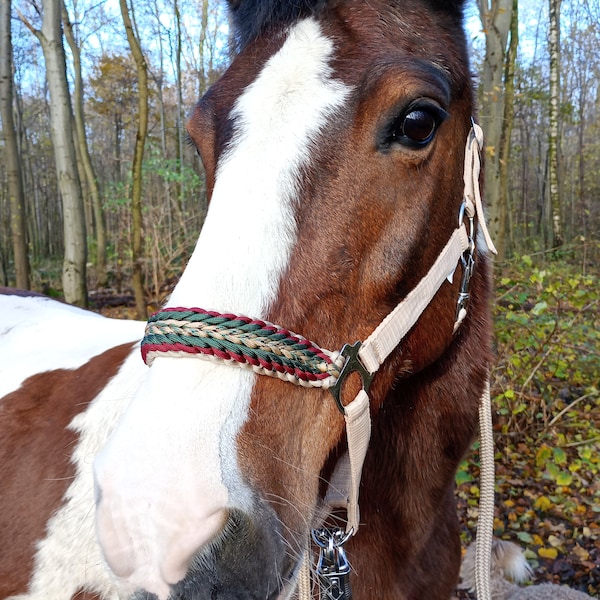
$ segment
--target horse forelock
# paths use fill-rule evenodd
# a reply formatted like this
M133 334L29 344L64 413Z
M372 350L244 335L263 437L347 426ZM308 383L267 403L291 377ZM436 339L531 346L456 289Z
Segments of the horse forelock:
M235 27L235 32L239 50L243 49L250 41L265 32L292 24L301 18L311 15L320 7L326 4L328 0L228 0Z
M233 20L238 51L242 50L249 43L261 34L290 25L305 17L316 14L321 9L341 4L339 0L228 0L229 7ZM424 5L433 10L441 12L450 17L458 24L463 19L465 0L392 0L385 5L401 11Z

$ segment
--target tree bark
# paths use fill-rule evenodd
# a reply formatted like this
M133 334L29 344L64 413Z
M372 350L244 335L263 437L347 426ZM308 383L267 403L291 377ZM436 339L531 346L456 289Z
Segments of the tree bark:
M119 0L121 13L126 32L129 45L136 64L138 83L138 125L134 150L132 169L131 203L132 207L132 247L133 269L133 285L137 314L140 319L147 319L147 309L145 298L143 276L143 262L144 258L143 245L143 223L141 202L143 161L144 149L148 126L148 73L147 64L138 38L132 24L126 0Z
M50 95L50 125L58 182L63 210L64 254L62 277L63 291L65 299L68 303L87 307L86 265L87 259L87 248L82 191L78 172L72 125L73 116L66 72L66 63L61 26L61 0L42 0L43 14L41 31L34 29L27 21L23 21L41 43L46 65L46 74Z
M563 242L563 231L561 211L561 203L558 172L559 148L559 122L560 100L560 70L559 66L560 54L560 14L561 0L549 0L549 43L550 65L550 104L548 148L549 206L548 213L551 219L552 243L553 248L561 246Z
M8 193L11 219L10 226L15 268L15 280L17 288L30 289L30 270L27 247L26 215L20 155L13 115L13 57L11 27L11 0L0 0L0 116L2 120L2 139L4 143L4 151Z
M164 159L168 157L167 138L166 134L167 128L167 121L163 89L165 78L163 41L161 28L160 11L157 0L154 0L154 10L156 17L158 47L159 49L159 76L154 78L156 84L157 96L160 118L161 152ZM170 184L167 178L163 178L164 198L166 205L169 232L172 232L172 204Z
M85 128L82 70L81 65L81 49L77 41L64 0L62 0L62 12L65 35L73 56L74 78L74 111L76 131L76 138L80 153L83 171L89 190L95 225L96 239L96 270L97 284L101 287L107 286L106 259L106 235L104 217L98 179L95 172L88 147Z
M208 85L207 68L205 64L205 46L207 37L208 21L208 8L209 0L200 0L201 8L201 26L198 46L199 50L199 71L198 76L199 84L198 97L200 97L206 92Z
M504 256L506 229L507 206L502 204L506 199L506 193L501 193L501 157L502 139L505 123L504 81L506 48L511 25L513 0L478 0L479 12L486 39L485 57L481 82L482 104L480 116L485 136L486 161L485 174L485 193L489 216L489 228L500 259Z
M515 111L515 68L519 42L518 23L518 0L513 0L509 45L506 57L504 73L504 125L502 129L499 160L499 193L497 205L499 215L499 224L505 234L498 237L502 245L501 257L506 254L507 241L511 238L512 231L509 206L509 165L512 143L512 135Z
M175 60L177 100L177 114L176 118L177 138L177 142L176 157L179 176L176 180L175 184L178 212L180 216L180 224L181 228L179 234L180 241L185 239L186 233L185 219L183 217L186 211L184 194L183 193L183 175L184 147L183 142L184 138L182 81L181 60L182 49L181 38L181 17L178 4L178 0L174 0L174 13L176 28Z

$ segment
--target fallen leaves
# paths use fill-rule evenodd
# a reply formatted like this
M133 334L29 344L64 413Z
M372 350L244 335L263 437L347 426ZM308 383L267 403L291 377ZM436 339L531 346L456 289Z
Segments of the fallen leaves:
M565 584L595 596L600 594L600 425L600 327L598 321L600 298L599 277L590 274L582 275L574 266L556 261L537 266L529 256L504 266L495 278L498 283L495 311L495 343L497 358L492 384L496 454L496 500L494 535L520 544L535 572L535 580ZM470 543L476 531L479 466L476 443L457 473L457 500L462 526L463 545Z
M592 595L600 595L600 445L561 448L552 444L550 438L542 443L526 438L518 442L496 435L497 446L502 446L496 453L496 504L494 524L494 535L517 543L525 550L525 554L535 571L536 582L546 581L565 584ZM479 471L477 445L475 445L459 470L456 494L462 526L463 546L467 545L476 534Z

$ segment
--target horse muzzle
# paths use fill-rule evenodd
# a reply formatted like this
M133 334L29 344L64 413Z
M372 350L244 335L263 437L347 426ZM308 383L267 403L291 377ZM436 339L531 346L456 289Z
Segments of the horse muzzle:
M294 586L294 571L301 558L292 551L282 535L282 525L272 508L258 499L252 515L233 509L228 515L223 527L212 540L194 554L189 563L185 576L175 584L165 582L155 583L163 578L160 573L147 573L148 581L147 587L137 576L133 595L131 583L125 580L119 595L135 600L282 600L288 596Z

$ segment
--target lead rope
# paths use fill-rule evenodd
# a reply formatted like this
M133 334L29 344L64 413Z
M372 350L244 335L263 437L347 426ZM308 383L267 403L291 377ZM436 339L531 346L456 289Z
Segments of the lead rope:
M475 587L478 600L491 600L491 595L490 579L491 575L491 558L494 516L495 473L494 464L494 450L490 387L488 379L480 402L479 411L480 437L480 494L479 511L477 525L475 566Z
M478 600L491 600L491 557L495 500L494 495L495 485L494 446L489 377L485 383L479 407L480 449L480 497L477 527L475 565L476 595ZM488 249L494 254L498 253L486 227L479 184L479 177L481 168L480 151L483 147L483 130L472 121L473 132L465 149L464 180L466 200L473 202L482 234ZM468 268L464 261L463 267Z
M311 554L310 539L308 538L298 576L297 594L299 600L312 600L312 583L310 569L310 558Z

